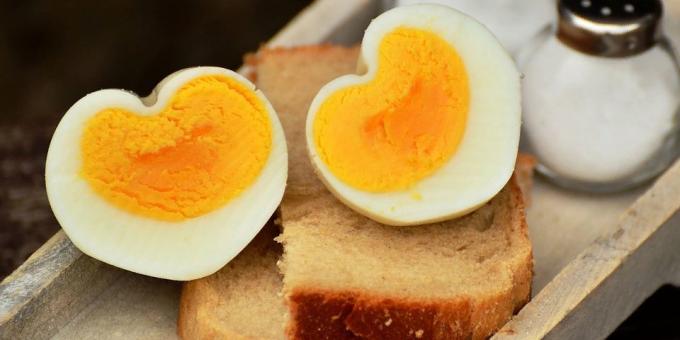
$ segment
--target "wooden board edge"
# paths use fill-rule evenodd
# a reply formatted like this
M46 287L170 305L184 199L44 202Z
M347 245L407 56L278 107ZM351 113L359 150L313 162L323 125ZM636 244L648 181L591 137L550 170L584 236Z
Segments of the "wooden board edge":
M117 278L121 274L120 270L83 254L73 245L63 231L59 231L33 254L16 270L0 283L0 339L46 339L55 334L57 330L67 323Z
M59 273L72 264L72 263L83 254L72 246L63 232L59 231L29 257L21 266L0 282L0 327L13 315L27 303L33 295L34 292L43 290ZM50 268L44 268L45 264L49 264Z
M361 39L364 30L369 24L371 19L378 14L381 4L379 0L349 0L341 2L334 0L317 0L304 9L262 46L267 47L288 47L326 43L332 43L348 45L354 45ZM245 63L236 71L242 75L249 77L252 73L252 66Z
M572 336L586 330L589 337L605 337L648 296L662 284L668 282L677 282L679 273L669 268L673 266L679 267L680 256L673 245L680 244L680 159L669 170L622 215L614 231L606 237L599 239L583 251L576 259L571 262L522 309L519 314L503 327L493 339L519 338L524 339L536 339L550 337Z
M643 212L645 207L638 200L624 216L616 231L607 238L597 242L583 252L577 259L573 261L521 311L519 315L501 330L496 338L503 338L514 335L524 338L539 338L543 336L554 336L562 329L567 329L579 322L575 316L575 311L583 312L582 308L587 308L588 301L595 301L604 288L616 284L618 273L625 273L626 266L635 260L641 248L656 244L658 237L651 237L657 231L673 229L668 227L677 221L676 215L670 215L665 219L657 220L658 224L650 223L636 224L644 227L624 229L640 222L636 216L630 216L631 211ZM343 33L343 27L353 19L376 15L372 10L380 2L365 0L351 0L349 5L332 0L318 0L297 17L268 43L274 46L285 46L317 43L327 41L341 42L354 34ZM9 286L5 283L16 284L24 280L29 271L24 268L31 260L29 260L0 284L0 338L20 338L16 334L31 335L24 330L45 320L38 317L22 325L24 333L16 333L20 329L12 322L24 317L23 312L36 301L40 301L36 306L47 302L44 297L53 285L67 283L57 280L78 272L75 268L101 265L108 266L97 261L95 264L87 262L95 260L78 253L65 268L60 268L54 276L44 276L34 284L40 293L29 296L28 301L24 295L10 301L7 297ZM48 251L42 248L58 248L60 236L70 243L60 231L30 258L43 258ZM111 282L116 279L115 268L95 269L92 273L104 273L102 281ZM333 18L344 18L331 22L321 22L315 13L331 13ZM592 260L600 261L599 270L589 270L578 267L581 265L593 266ZM72 306L96 297L96 293L87 297L70 301ZM586 275L588 279L575 282L580 275ZM658 182L640 201L657 188ZM611 254L600 258L595 256L603 253ZM33 335L49 335L49 331ZM356 25L357 29L363 30L362 25ZM634 220L629 224L625 224L625 220ZM560 287L572 288L561 291ZM649 292L641 292L640 297ZM9 329L15 333L5 333ZM677 176L677 163L674 168ZM60 328L59 324L50 327ZM359 12L362 16L353 16ZM332 13L329 9L337 10ZM306 29L312 32L307 34ZM663 277L659 280L668 280ZM676 282L680 281L676 276Z
M270 39L266 45L273 47L287 47L299 45L319 44L323 42L342 43L356 43L357 31L361 33L373 17L377 14L380 7L380 1L374 0L348 0L340 2L336 0L316 0L295 17L281 30Z
M30 338L35 339L49 338L64 325L74 318L79 312L114 281L122 275L123 271L82 254L70 241L63 231L59 231L8 277L0 283L0 339ZM380 0L350 0L343 2L332 0L317 0L299 14L271 39L267 42L267 46L287 46L311 44L317 44L322 42L353 43L376 14L380 6ZM241 67L240 71L246 74L247 68ZM353 29L347 30L348 25Z

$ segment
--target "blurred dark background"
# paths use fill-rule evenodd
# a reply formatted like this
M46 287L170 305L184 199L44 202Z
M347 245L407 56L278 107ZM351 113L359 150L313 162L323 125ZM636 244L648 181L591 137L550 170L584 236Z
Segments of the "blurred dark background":
M87 93L104 88L124 88L145 96L165 76L181 68L200 65L215 65L234 69L239 67L245 53L254 51L280 29L312 0L293 0L155 1L110 0L104 1L6 1L0 0L0 128L0 280L21 264L27 257L55 233L59 227L49 208L44 188L44 160L52 133L61 116L74 102ZM680 339L678 328L680 324L680 289L665 285L612 334L611 339Z
M63 113L84 94L104 88L124 88L145 96L165 76L181 68L202 65L213 65L235 69L241 65L244 53L254 51L312 1L308 0L175 1L144 1L122 0L92 1L82 0L42 1L0 1L0 125L0 280L7 275L59 229L49 207L44 188L44 160L52 133Z

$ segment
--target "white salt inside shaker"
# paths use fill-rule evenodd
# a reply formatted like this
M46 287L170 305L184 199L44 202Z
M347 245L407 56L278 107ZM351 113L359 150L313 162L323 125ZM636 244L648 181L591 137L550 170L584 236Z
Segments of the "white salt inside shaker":
M667 46L660 44L659 19L661 15L661 4L658 0L616 1L617 7L611 6L612 1L584 0L561 0L558 5L560 16L557 31L545 35L543 40L531 46L532 51L521 53L520 62L524 74L523 89L523 144L540 159L539 170L560 184L592 191L611 191L627 188L652 177L667 167L678 154L678 108L680 104L680 79L676 62Z
M552 36L531 59L523 71L525 76L524 83L525 130L541 162L558 174L583 181L604 181L619 180L632 175L647 162L654 152L660 148L674 128L675 112L679 104L680 85L674 65L663 49L656 47L634 57L623 59L603 59L582 54L570 53L569 48Z

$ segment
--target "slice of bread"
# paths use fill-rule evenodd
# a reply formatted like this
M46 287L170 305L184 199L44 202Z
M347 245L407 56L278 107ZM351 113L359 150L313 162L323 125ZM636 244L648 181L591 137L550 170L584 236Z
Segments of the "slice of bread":
M485 206L465 217L444 223L408 228L398 228L380 225L357 214L338 202L329 194L318 194L306 201L300 200L282 205L284 257L281 266L284 277L284 291L291 313L288 331L294 338L351 338L356 335L363 337L401 339L423 337L429 339L486 338L506 322L529 298L532 262L522 204L521 193L514 180Z
M284 336L285 308L279 293L283 290L290 315L287 324L288 337L304 339L381 338L399 339L414 338L452 339L457 338L485 338L507 321L529 298L532 266L531 248L527 235L522 196L516 180L529 185L533 160L519 156L516 175L494 199L476 212L455 221L426 226L398 228L379 225L351 211L330 195L314 174L307 157L304 141L304 127L307 108L320 86L339 75L354 72L358 49L327 46L315 46L289 49L262 50L251 62L255 64L258 86L263 90L279 113L288 141L290 165L288 186L281 209L284 230L279 239L284 243L286 254L281 264L284 280L283 289L274 263L278 253L271 250L272 228L263 230L253 244L228 265L213 276L185 284L182 295L178 331L183 338L276 339ZM256 249L270 249L264 253ZM260 245L269 241L269 247Z
M356 213L335 199L324 187L313 172L306 155L304 133L306 111L311 99L321 86L329 80L352 69L356 62L356 50L328 47L290 50L262 51L257 66L257 83L279 112L290 145L291 175L281 209L283 232L279 239L284 244L284 255L280 266L284 279L283 291L290 313L287 331L290 337L303 339L376 338L406 339L411 338L449 339L454 338L486 338L506 322L529 299L532 265L531 246L528 238L521 192L514 178L491 202L472 214L449 222L415 227L393 227L381 225Z
M285 339L284 327L287 310L281 297L282 283L280 274L276 264L282 253L281 246L273 240L280 230L270 222L236 258L216 273L208 277L184 283L181 295L178 322L178 335L184 339ZM319 87L334 76L353 72L358 50L342 48L317 46L285 50L265 50L259 56L247 59L253 72L249 76L254 79L258 77L269 85L273 104L280 115L289 117L283 122L288 140L304 141L304 137L293 133L301 133L305 123L303 115L298 114L306 109ZM297 190L288 190L288 195L313 193L314 188L318 189L316 178L306 177L308 163L304 144L289 145L289 180L296 184ZM289 70L300 70L305 65L314 65L308 70L308 79L298 78L296 83L285 83ZM267 63L257 63L260 58Z
M232 339L236 340L255 339L284 339L284 317L286 309L280 294L282 283L276 263L281 254L281 245L273 241L280 229L270 221L247 247L234 259L213 275L185 283L181 292L178 322L178 333L182 339Z

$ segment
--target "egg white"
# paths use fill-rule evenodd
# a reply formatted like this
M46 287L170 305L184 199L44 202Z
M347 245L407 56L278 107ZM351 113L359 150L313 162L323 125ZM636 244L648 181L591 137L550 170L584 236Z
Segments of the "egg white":
M362 41L359 68L367 71L362 75L345 75L326 84L315 97L309 109L306 125L307 145L312 164L327 188L340 200L354 210L379 222L390 225L413 225L441 221L466 214L481 206L499 192L512 175L518 149L521 119L520 75L512 59L492 34L482 24L462 13L445 6L428 4L399 7L388 11L373 20L367 29ZM378 67L378 47L383 37L398 27L408 27L424 29L435 33L454 47L464 63L468 77L470 92L470 102L467 126L460 144L451 159L429 176L419 181L407 190L378 193L363 191L346 184L334 175L317 153L314 137L314 121L320 105L334 92L349 86L365 83L373 79Z
M256 94L264 104L271 124L272 135L271 152L261 172L249 187L222 207L207 214L177 222L167 222L130 213L111 204L91 189L90 185L79 174L82 162L80 144L86 123L93 115L106 108L116 107L129 110L143 116L152 116L161 111L179 88L187 82L204 75L223 75L236 80L255 91L255 86L245 78L232 71L216 67L197 67L179 71L165 78L147 98L141 98L130 92L110 89L94 92L82 98L67 111L53 135L46 160L46 184L49 201L56 218L72 242L84 253L109 264L141 274L173 280L190 280L206 276L218 270L239 253L257 234L277 208L283 196L287 175L287 149L283 131L275 111L263 94L257 89Z

